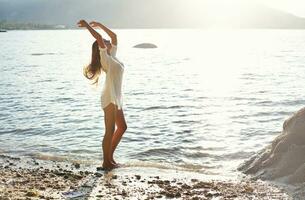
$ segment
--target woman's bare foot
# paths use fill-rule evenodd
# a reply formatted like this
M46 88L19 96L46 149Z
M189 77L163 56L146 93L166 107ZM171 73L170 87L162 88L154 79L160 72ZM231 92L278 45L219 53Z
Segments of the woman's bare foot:
M121 165L113 160L111 162L115 167L116 168L120 167Z
M116 163L115 165L117 169L118 168L122 166L120 163Z
M111 162L115 165L117 165L117 163L114 159L112 154L111 158Z
M117 167L116 166L116 165L111 162L110 163L106 162L108 163L104 162L103 165L102 165L105 170L110 170Z
M113 158L112 157L111 161L113 164L117 164L116 161L115 162Z

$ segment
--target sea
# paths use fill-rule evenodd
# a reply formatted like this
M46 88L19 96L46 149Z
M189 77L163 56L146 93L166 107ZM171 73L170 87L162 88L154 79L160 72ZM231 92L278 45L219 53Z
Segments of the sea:
M239 173L237 169L239 165L265 147L282 131L283 121L305 105L305 30L251 30L153 29L115 29L118 39L117 57L124 65L123 96L123 108L128 128L115 153L115 160L125 165L171 169L179 171L189 171L216 177L236 177ZM25 31L10 31L0 34L0 154L4 154L54 160L76 161L98 165L102 163L102 142L105 130L104 115L100 101L100 97L106 74L101 74L100 83L96 88L82 75L83 67L89 63L91 58L91 46L95 39L85 30L27 30ZM142 43L154 43L158 48L145 49L132 47ZM101 31L102 36L108 37Z

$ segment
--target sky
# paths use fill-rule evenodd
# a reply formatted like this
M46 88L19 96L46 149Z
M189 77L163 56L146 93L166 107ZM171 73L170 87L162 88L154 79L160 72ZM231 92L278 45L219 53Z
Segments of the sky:
M232 3L232 2L243 3L247 2L252 3L256 2L259 3L266 5L270 7L285 11L301 17L305 17L305 0L186 0L186 2L189 1L208 2L216 2L216 4L226 4L227 2ZM113 0L116 1L121 1L125 3L128 3L128 0ZM101 1L110 2L112 1L106 0L99 0ZM7 1L9 2L9 0L0 0L4 2ZM166 2L166 0L163 1ZM19 0L22 1L24 0ZM145 0L148 1L150 0Z
M263 4L273 8L279 9L293 14L301 17L305 17L305 0L183 0L184 2L193 1L197 1L200 6L200 2L208 2L211 4L216 4L220 5L221 8L221 4L225 4L229 3L234 5L235 4L245 4L245 2L253 3L255 2ZM128 0L122 0L122 3L128 4ZM111 2L111 0L99 0L102 1L107 2ZM0 1L5 2L9 2L9 0L0 0ZM167 0L162 1L166 3ZM25 0L19 0L22 1L27 1ZM146 1L150 1L148 0L143 0ZM120 0L115 0L118 1Z
M210 5L214 5L216 9L215 8L216 13L218 8L222 13L221 6L222 6L226 4L231 4L232 6L231 5L232 10L234 10L234 6L238 7L241 5L249 5L255 3L255 2L261 4L280 10L285 11L290 13L301 17L305 17L305 0L207 0L207 1ZM192 1L196 1L200 2L200 0L194 0Z
M281 10L288 12L301 17L305 17L305 0L256 0L259 2L268 6Z

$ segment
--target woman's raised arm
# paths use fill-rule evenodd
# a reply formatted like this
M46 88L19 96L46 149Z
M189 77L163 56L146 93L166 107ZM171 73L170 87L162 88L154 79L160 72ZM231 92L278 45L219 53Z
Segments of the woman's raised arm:
M93 21L89 23L91 24L90 25L93 27L99 27L107 33L111 39L111 43L114 45L117 45L117 35L112 31L104 25L98 22Z
M88 30L91 34L97 41L98 45L103 48L106 48L106 46L101 35L96 31L84 20L80 20L77 24L78 24L78 27L84 27L88 29Z

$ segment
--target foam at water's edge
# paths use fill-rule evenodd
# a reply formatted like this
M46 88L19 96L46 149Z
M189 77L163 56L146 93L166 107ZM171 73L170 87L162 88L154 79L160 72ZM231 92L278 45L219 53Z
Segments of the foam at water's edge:
M272 143L253 157L242 164L238 169L244 172L244 173L253 175L257 178L265 180L269 180L281 184L287 184L287 187L291 185L305 182L305 108L303 108L295 113L289 118L284 122L283 127L282 133L274 139Z
M189 165L191 164L186 165L180 164L182 165L173 165L168 163L143 161L133 160L135 161L130 161L121 165L125 168L150 168L166 170L174 170L181 171L198 173L210 175L217 175L203 169L203 166L197 165ZM0 150L0 156L6 156L20 158L28 158L45 161L65 162L70 163L77 163L89 165L99 165L100 162L93 160L88 160L76 159L70 158L66 156L54 155L43 153L38 153L16 154L7 152L3 153L2 154Z
M120 163L120 167L114 170L117 172L126 173L132 173L136 172L144 174L157 174L165 176L175 174L180 176L178 177L189 177L198 178L200 177L205 180L215 180L215 179L224 181L227 180L235 181L243 179L243 178L234 173L234 175L228 175L212 173L197 165L173 165L168 163L143 161L129 161L125 163ZM16 167L27 168L31 169L38 163L46 169L57 169L58 166L72 166L77 163L81 165L80 170L88 170L94 172L98 166L99 168L101 163L91 160L77 160L73 159L63 156L59 156L40 153L31 153L24 155L20 155L9 153L0 153L0 166L1 164L1 159L19 160Z
M196 164L174 164L162 162L147 161L133 160L132 159L126 162L121 163L123 168L140 168L144 170L146 169L165 170L171 170L178 171L182 173L194 173L217 178L222 179L232 178L234 179L237 178L238 173L232 174L221 174L214 172L214 173L209 170L209 166L200 165ZM92 166L97 166L101 164L101 161L92 159L86 160L82 158L78 159L72 157L61 155L55 155L47 153L37 152L26 153L22 152L2 152L2 154L0 149L0 156L7 156L14 157L22 159L22 158L38 160L45 161L60 162L73 163L77 163Z
M186 165L188 166L182 165L173 165L165 163L152 162L142 161L133 161L124 164L124 167L128 167L147 168L152 168L166 170L174 170L178 171L191 172L209 175L217 175L212 173L205 171L207 170L202 169L202 166L194 165Z
M33 153L16 152L2 151L0 149L0 157L8 157L22 159L31 159L45 161L63 162L70 163L77 163L89 165L96 165L99 163L93 160L76 159L65 156L58 155L54 155L50 154L37 152Z

